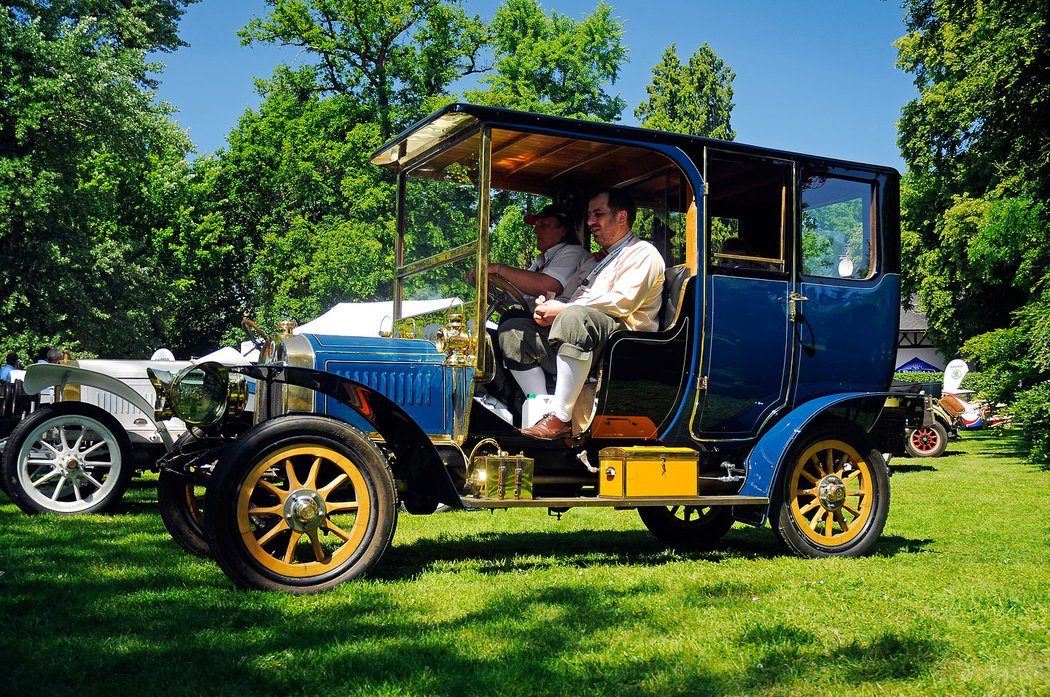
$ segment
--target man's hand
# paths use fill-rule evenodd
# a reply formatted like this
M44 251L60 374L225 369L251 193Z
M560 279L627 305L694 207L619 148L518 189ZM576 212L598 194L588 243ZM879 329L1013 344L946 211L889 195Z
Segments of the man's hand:
M538 325L546 327L551 325L558 314L559 314L567 307L566 303L554 299L548 300L542 295L536 298L537 304L533 316L534 320Z

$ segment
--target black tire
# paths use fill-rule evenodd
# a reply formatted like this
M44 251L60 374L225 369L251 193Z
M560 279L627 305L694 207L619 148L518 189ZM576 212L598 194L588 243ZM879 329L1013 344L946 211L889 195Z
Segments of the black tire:
M947 430L940 422L934 422L931 426L905 430L905 450L908 456L918 458L942 456L947 446L948 435Z
M385 457L366 435L342 421L315 415L288 415L268 421L247 431L222 457L214 471L205 496L205 533L213 555L227 576L239 587L304 594L323 591L371 570L389 546L396 527L398 507L394 481Z
M212 556L204 531L204 494L210 477L202 472L192 475L187 475L161 469L157 484L158 508L165 527L176 543L185 550L197 556L208 558Z
M887 519L890 498L889 477L885 461L868 434L851 422L827 419L806 430L789 452L774 488L774 495L770 510L770 521L778 538L795 554L805 557L857 556L867 553L878 540Z
M38 408L18 424L9 437L4 451L1 472L7 493L21 510L28 514L49 513L64 515L88 514L106 511L121 500L134 473L131 445L126 431L114 417L96 406L79 402L62 402Z
M672 544L693 547L705 548L713 546L727 533L734 523L731 506L714 507L690 506L672 506L670 507L641 507L637 509L642 522L653 535L662 541Z
M175 542L185 550L197 556L208 558L212 556L204 532L204 499L207 485L210 481L212 468L195 467L192 474L161 468L157 486L158 508L165 527ZM190 431L186 431L174 443L170 452L180 452L187 446L191 446L199 439Z

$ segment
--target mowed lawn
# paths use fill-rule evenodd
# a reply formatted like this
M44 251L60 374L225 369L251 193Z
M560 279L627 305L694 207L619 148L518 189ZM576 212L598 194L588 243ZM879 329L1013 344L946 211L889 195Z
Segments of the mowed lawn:
M1050 471L1023 463L1016 434L968 433L937 460L895 459L889 522L873 556L858 559L804 560L784 555L769 530L736 525L714 553L688 553L667 549L648 534L633 511L572 509L559 520L543 511L473 512L401 517L393 546L371 577L314 597L236 591L213 563L184 554L167 536L156 511L151 478L137 480L119 513L78 518L26 517L0 493L0 694L5 695L568 695L837 694L1050 695Z

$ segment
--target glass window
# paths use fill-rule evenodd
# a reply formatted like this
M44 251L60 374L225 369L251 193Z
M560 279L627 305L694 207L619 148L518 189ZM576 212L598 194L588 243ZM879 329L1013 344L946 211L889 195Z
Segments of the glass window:
M788 163L766 159L711 152L708 157L707 172L710 194L708 201L709 217L707 232L708 263L714 271L731 273L761 271L784 272L786 265L784 241L790 192L791 168Z
M870 278L875 272L873 221L874 211L873 184L821 175L811 175L804 178L802 197L802 267L804 275L860 280Z

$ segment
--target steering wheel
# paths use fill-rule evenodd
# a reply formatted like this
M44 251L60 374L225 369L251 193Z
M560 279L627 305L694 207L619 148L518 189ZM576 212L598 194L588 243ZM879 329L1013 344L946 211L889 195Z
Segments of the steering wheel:
M488 296L488 319L498 310L501 314L508 309L516 305L524 309L528 309L529 305L525 298L525 294L515 285L508 280L498 276L490 276L488 280L489 291Z
M248 339L259 352L260 352L260 358L272 341L265 332L253 321L247 318L243 318L241 325Z

